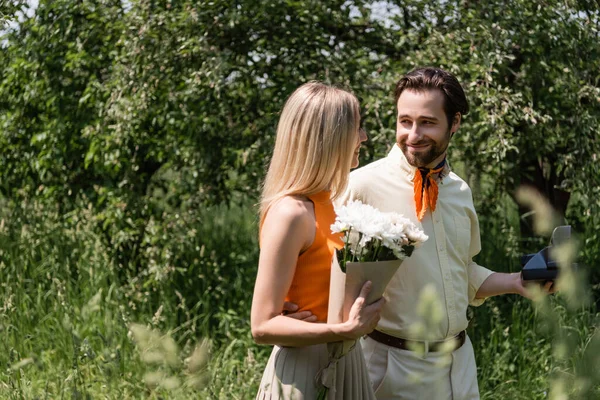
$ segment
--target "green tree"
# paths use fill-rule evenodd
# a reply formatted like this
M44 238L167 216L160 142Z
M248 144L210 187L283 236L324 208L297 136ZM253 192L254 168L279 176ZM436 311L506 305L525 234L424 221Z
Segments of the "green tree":
M452 146L452 159L464 165L467 177L481 193L477 197L484 218L498 219L487 206L524 183L537 187L579 231L598 236L599 145L599 13L593 2L549 0L541 4L520 0L486 2L413 0L400 2L344 1L178 1L136 0L125 3L115 0L88 0L77 2L41 1L35 17L23 20L17 29L6 35L1 64L0 103L0 191L17 206L22 199L46 199L58 204L63 212L91 206L99 228L121 266L136 275L145 271L150 249L165 243L180 215L199 218L193 211L206 206L243 200L250 204L256 199L272 145L278 113L290 92L306 80L317 79L350 86L361 97L370 140L364 157L366 162L383 155L393 143L395 122L392 87L401 74L417 66L437 65L456 73L467 88L472 108ZM586 260L599 259L600 247L591 245ZM532 235L526 218L520 229L524 236Z
M600 171L597 161L600 150L600 79L597 73L600 67L600 16L597 2L566 2L558 1L534 2L509 0L489 2L450 1L441 3L431 1L397 2L396 13L391 18L395 23L390 29L395 30L399 41L409 43L412 49L403 59L393 59L382 66L379 87L387 89L378 93L390 91L398 75L417 66L431 65L443 67L458 75L465 87L471 103L471 113L465 118L460 133L453 141L451 157L464 163L467 176L475 181L485 179L492 186L484 195L483 202L492 201L507 193L513 196L517 188L523 184L533 186L545 196L555 208L582 232L593 234L598 225L595 215L599 213L598 192L600 185ZM375 129L376 137L391 137L394 124L391 102L385 102L374 114L381 117ZM532 236L529 218L523 218L521 228L523 236ZM369 104L378 104L374 98Z
M75 3L68 1L40 2L34 17L25 19L12 31L5 36L7 44L3 51L0 91L0 145L3 155L0 161L2 172L0 191L5 196L17 200L24 197L50 198L60 203L65 211L72 209L76 196L80 194L89 195L89 187L105 179L85 167L83 161L89 145L89 138L84 135L84 128L99 118L96 105L107 100L98 96L98 89L109 76L120 32L118 24L122 10L119 1L83 1Z
M15 19L15 15L18 11L22 11L23 7L25 6L26 2L25 0L16 0L7 2L3 0L0 3L0 29L4 29L6 27L6 23L11 20Z

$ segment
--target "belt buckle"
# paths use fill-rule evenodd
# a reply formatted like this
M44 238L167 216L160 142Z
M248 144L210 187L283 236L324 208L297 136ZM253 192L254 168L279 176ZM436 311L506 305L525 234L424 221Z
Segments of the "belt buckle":
M423 358L424 358L428 355L429 351L429 341L418 341L415 340L411 341L407 341L407 349L419 355Z
M459 334L455 336L439 342L434 343L437 345L435 352L451 353L459 348L460 338L460 334Z

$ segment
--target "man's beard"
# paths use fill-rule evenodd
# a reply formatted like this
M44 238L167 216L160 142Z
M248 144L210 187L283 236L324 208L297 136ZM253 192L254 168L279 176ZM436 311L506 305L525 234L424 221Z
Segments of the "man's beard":
M451 133L450 130L446 136L447 140L443 143L437 143L429 138L424 138L413 145L430 145L429 149L425 152L412 153L408 151L408 147L405 140L399 143L398 143L408 162L411 165L418 168L426 167L433 162L447 150L450 139Z

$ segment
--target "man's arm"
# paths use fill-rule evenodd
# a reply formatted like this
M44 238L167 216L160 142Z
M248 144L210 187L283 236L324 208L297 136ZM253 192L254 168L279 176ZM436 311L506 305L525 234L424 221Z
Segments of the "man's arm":
M484 300L488 297L505 294L518 294L529 299L532 299L533 294L523 282L520 272L514 273L497 273L480 266L472 260L478 254L481 249L479 226L478 219L471 200L468 210L471 223L471 240L469 248L470 261L467 266L469 283L469 301L470 305L477 306L482 304ZM542 288L544 293L549 294L556 292L556 286L551 282L546 282Z
M493 296L505 294L518 294L529 299L532 299L532 294L524 284L520 272L514 273L492 273L483 283L479 288L475 296L476 299L482 299ZM553 282L546 282L543 287L543 291L547 294L551 294L556 292L556 288Z

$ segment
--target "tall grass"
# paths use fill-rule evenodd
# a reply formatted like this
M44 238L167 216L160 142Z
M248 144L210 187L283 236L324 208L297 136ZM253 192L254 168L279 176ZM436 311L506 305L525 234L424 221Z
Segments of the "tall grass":
M204 392L206 399L229 389L243 392L238 378L252 360L248 349L252 347L249 332L250 293L255 275L257 253L255 217L251 209L238 206L219 206L167 217L160 225L150 220L147 239L148 264L137 274L127 273L127 280L122 278L124 268L113 261L100 235L95 233L93 212L89 209L61 216L54 207L40 204L23 204L20 213L3 206L0 221L0 326L3 336L0 346L0 361L5 368L0 370L0 398L157 398L167 396L185 398ZM202 337L211 337L212 373L203 372L203 379L189 369L189 358ZM135 322L162 338L173 337L175 345L162 353L141 346L131 328ZM172 352L179 362L163 363L158 355L167 360ZM253 382L251 377L242 382Z
M149 221L143 243L147 262L138 272L116 263L96 230L93 210L83 207L79 212L62 215L51 205L23 204L17 213L14 207L0 206L0 328L3 339L0 343L0 398L15 399L55 398L252 399L271 348L254 344L249 333L249 312L258 254L254 209L247 205L214 206L165 215L163 222ZM592 301L575 303L566 294L533 302L512 296L490 299L482 306L470 311L472 320L469 332L475 348L482 399L600 399L598 317ZM479 262L496 270L517 270L518 236L515 232L515 216L500 201L494 205L510 217L504 220L485 216L497 215L499 211L484 208L481 214L483 249ZM511 260L501 266L491 264L497 260Z
M566 256L561 264L561 278L558 282L561 292L555 296L539 296L532 302L517 296L510 295L489 299L480 307L471 310L472 318L469 330L475 349L481 394L483 399L600 399L600 359L595 355L600 344L600 318L587 281L590 271L596 267L595 260L579 257L580 269L573 271L570 263L577 261L575 256L582 253L576 237L569 245L558 250ZM534 226L540 237L522 240L518 234L519 218L516 205L507 196L492 202L478 204L483 248L478 260L483 265L500 272L515 272L521 270L520 259L523 248L530 252L540 250L546 246L552 230L559 219L545 200L535 193L527 190L521 190L518 197L532 208Z

